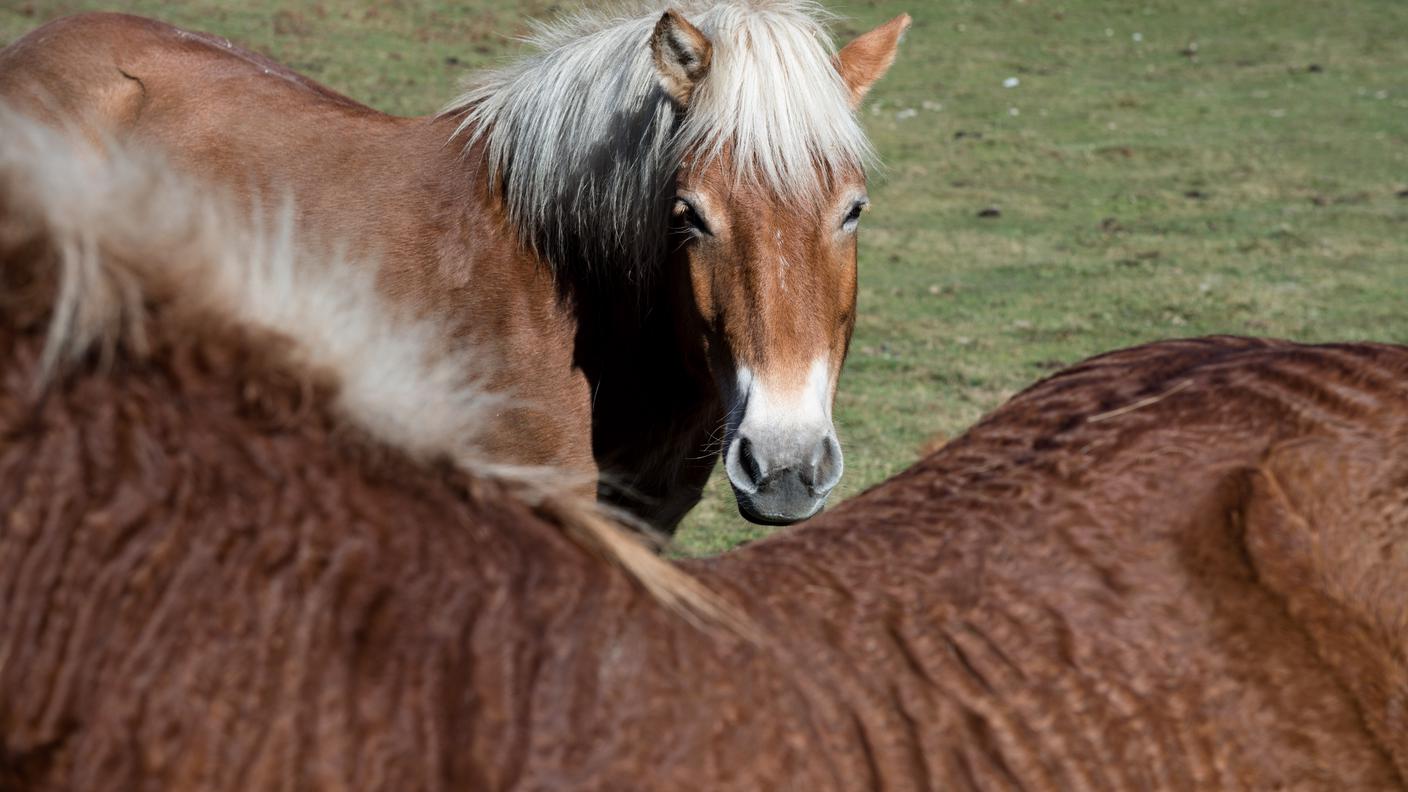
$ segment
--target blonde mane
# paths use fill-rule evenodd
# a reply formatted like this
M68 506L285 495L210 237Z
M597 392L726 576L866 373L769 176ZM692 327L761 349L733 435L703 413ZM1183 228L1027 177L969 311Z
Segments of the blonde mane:
M835 49L826 28L831 17L812 0L653 0L629 9L585 11L539 26L528 42L538 51L499 70L477 76L444 113L464 115L458 130L470 145L484 143L491 174L502 183L510 217L539 253L560 267L575 253L589 266L624 266L637 275L645 274L664 250L673 180L684 155L694 153L704 164L729 149L736 179L794 197L818 190L824 174L873 164L874 154L852 110L848 91L834 65ZM713 42L712 64L682 114L662 89L648 47L652 30L665 8L676 8Z
M53 254L58 286L51 311L39 387L46 386L95 348L144 354L148 299L161 299L197 333L202 326L230 326L272 334L288 342L282 362L295 372L317 372L335 384L333 411L374 440L422 461L447 460L465 471L494 480L554 522L575 541L621 567L662 603L711 623L741 625L723 600L652 549L596 504L573 494L580 483L555 470L504 467L487 459L477 441L502 395L489 392L483 386L486 362L472 350L446 345L450 334L433 321L397 309L377 290L372 267L351 266L341 256L297 242L291 204L265 222L247 220L250 214L206 185L196 183L149 152L105 141L95 146L73 130L52 129L0 105L0 254L33 255L34 241ZM0 311L15 296L0 292Z

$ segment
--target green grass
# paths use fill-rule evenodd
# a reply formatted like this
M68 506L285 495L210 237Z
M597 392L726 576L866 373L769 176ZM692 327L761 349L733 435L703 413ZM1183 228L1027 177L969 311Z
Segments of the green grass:
M1164 337L1223 332L1307 339L1408 340L1408 205L1408 94L1408 3L1392 0L1327 3L1240 0L903 2L831 6L846 17L840 32L846 38L907 9L916 19L897 64L862 109L887 168L872 181L873 205L862 233L860 317L836 409L849 469L839 495L845 498L909 465L932 438L953 436L1012 393L1055 368L1103 350ZM430 113L451 97L459 74L511 51L528 18L554 9L552 2L259 2L198 0L177 6L141 0L120 7L233 37L378 108L397 113ZM684 553L716 552L766 532L739 519L718 475L705 501L688 519L678 540ZM0 7L0 39L8 40L52 16L104 3L13 4ZM977 216L992 205L1000 217Z

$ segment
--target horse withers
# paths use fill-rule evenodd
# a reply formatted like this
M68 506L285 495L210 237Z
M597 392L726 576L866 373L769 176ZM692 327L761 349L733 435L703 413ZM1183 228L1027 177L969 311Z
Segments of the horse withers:
M844 468L830 409L855 319L857 222L867 203L863 170L873 155L854 113L857 102L890 65L909 17L902 16L833 51L819 9L804 0L708 1L628 15L584 13L542 30L534 54L475 78L469 91L437 116L401 119L377 112L226 40L130 16L92 13L53 21L0 51L0 99L95 138L130 139L168 153L180 166L259 205L292 195L302 245L314 253L340 245L378 264L380 290L411 310L445 319L447 338L486 360L486 388L506 394L484 441L490 456L504 464L574 470L659 529L671 529L698 498L720 451L745 518L781 524L808 517L821 508Z

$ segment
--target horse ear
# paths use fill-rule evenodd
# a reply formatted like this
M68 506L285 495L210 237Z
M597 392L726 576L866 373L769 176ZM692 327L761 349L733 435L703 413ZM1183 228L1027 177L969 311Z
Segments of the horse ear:
M712 56L712 45L709 39L678 12L672 9L665 12L655 26L650 42L654 63L659 74L662 87L681 107L687 106L695 88L709 70Z
M850 91L852 106L857 106L868 91L888 70L895 60L899 41L911 23L909 14L901 14L888 22L858 37L844 47L835 57L836 67Z

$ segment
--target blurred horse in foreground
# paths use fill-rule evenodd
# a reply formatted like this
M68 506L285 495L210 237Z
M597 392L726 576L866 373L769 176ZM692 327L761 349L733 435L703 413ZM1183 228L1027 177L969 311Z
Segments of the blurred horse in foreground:
M242 230L218 201L195 197L172 173L110 148L78 155L12 118L0 125L0 781L5 790L1233 789L1405 789L1408 754L1408 348L1369 344L1314 346L1233 337L1160 343L1097 357L1036 385L916 466L807 525L713 559L674 563L657 557L551 482L479 465L471 418L493 401L467 401L465 357L422 319L398 313L342 267L299 262L280 228Z

